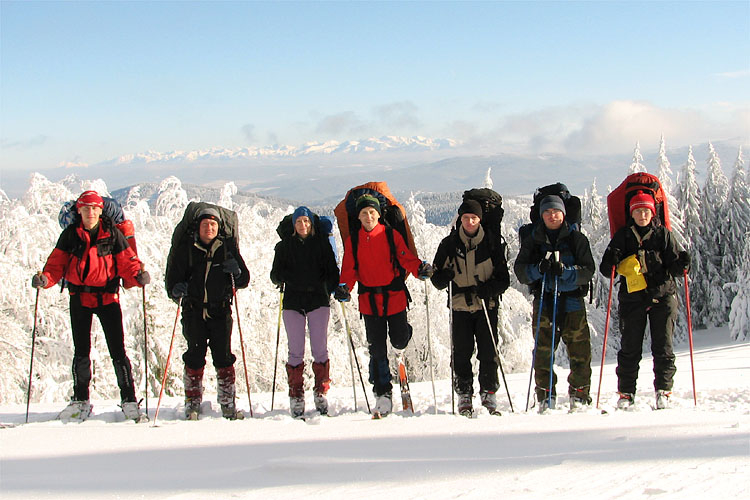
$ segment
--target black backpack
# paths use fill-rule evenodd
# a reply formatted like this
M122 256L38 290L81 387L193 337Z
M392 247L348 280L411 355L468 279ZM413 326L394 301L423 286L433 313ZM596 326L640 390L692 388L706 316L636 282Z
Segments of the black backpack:
M478 202L482 209L481 225L490 244L491 251L492 255L496 255L496 251L501 250L505 256L507 245L501 233L501 225L504 214L504 210L502 206L502 196L493 190L488 188L474 188L464 192L462 198L463 202L470 200ZM459 217L452 231L452 235L457 237L457 232L461 225L461 221ZM456 248L452 245L449 253L452 258L456 257L455 252Z
M559 196L563 201L566 210L565 219L568 223L571 230L576 231L580 229L582 214L582 207L580 198L576 196L571 195L566 185L560 182L542 187L536 189L533 199L533 203L530 209L530 223L524 225L519 228L519 237L521 241L533 231L533 227L542 220L539 211L539 206L541 202L546 196L553 195Z
M182 218L175 228L171 240L171 245L167 260L165 275L165 286L168 286L167 281L177 248L186 240L196 241L199 223L197 219L198 214L203 210L207 208L211 208L217 210L221 217L221 222L219 226L219 233L218 237L225 241L233 239L239 246L238 221L238 217L236 212L220 206L205 202L200 202L192 201L187 206ZM189 267L192 267L192 252L188 252L189 260ZM227 246L224 244L224 252L228 251Z

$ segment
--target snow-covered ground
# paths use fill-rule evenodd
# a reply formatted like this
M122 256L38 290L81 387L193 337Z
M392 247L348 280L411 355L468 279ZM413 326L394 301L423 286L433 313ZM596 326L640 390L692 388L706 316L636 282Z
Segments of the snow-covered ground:
M505 413L500 418L481 412L474 420L451 415L449 381L437 381L438 415L434 411L431 383L412 384L417 416L397 412L385 419L373 422L364 411L362 392L358 387L359 411L354 412L351 387L336 387L330 392L331 417L310 416L305 423L288 417L286 395L276 393L276 410L270 411L271 394L252 394L255 418L231 422L220 418L216 402L199 423L180 419L180 397L165 398L156 425L125 422L114 401L94 401L94 417L82 424L64 424L53 419L63 405L32 404L29 424L24 424L25 405L0 406L0 423L17 425L0 430L0 490L3 499L58 498L150 498L173 499L236 498L415 498L438 499L471 498L622 498L750 498L750 343L730 343L727 328L695 332L695 377L698 390L696 407L693 402L689 352L679 351L672 410L652 411L653 393L650 355L642 361L636 411L614 411L616 380L613 363L605 365L601 406L609 412L567 413L567 400L558 401L564 406L541 416L532 410L524 414L528 373L509 374L508 381L516 412L510 413L505 393L498 393ZM598 382L599 366L595 360L593 386ZM149 402L152 419L157 401L152 397ZM247 395L242 391L240 404L247 409Z

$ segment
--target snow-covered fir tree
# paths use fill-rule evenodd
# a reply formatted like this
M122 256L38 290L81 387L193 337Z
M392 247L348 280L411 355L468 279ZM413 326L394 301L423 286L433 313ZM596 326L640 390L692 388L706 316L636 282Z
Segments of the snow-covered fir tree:
M659 150L657 160L657 176L667 197L667 202L670 215L670 223L672 231L679 245L685 248L684 230L681 209L678 205L675 195L675 186L673 185L672 178L673 173L671 169L671 165L666 153L666 149L664 135L662 134L660 138Z
M729 323L732 340L743 341L750 340L750 233L746 233L744 240L744 247L741 256L740 263L737 269L737 281L731 285L734 293L734 297L732 301Z
M628 174L640 172L646 172L647 170L643 162L643 158L640 151L640 145L637 141L634 149L632 161L629 167Z
M691 146L688 151L688 158L681 171L676 189L676 205L680 207L684 226L685 249L691 253L691 268L689 274L691 284L693 313L693 323L697 326L705 326L705 321L702 312L706 310L706 296L703 288L705 284L702 278L704 267L702 253L702 240L703 230L700 191L696 177L696 163Z
M724 225L722 233L724 237L724 253L722 263L722 271L728 282L739 281L738 271L742 264L743 252L747 235L750 230L750 192L744 168L744 161L740 147L735 163L728 194L726 216L723 221ZM730 304L735 294L732 287L726 287Z
M722 265L725 248L724 224L729 188L727 179L722 170L720 160L712 144L709 141L709 155L707 159L708 169L705 183L702 192L702 198L704 202L702 206L702 257L705 265L704 271L700 277L706 285L702 289L706 295L706 302L705 307L700 313L708 326L719 326L724 324L728 321L729 303L723 286L731 279L722 269Z

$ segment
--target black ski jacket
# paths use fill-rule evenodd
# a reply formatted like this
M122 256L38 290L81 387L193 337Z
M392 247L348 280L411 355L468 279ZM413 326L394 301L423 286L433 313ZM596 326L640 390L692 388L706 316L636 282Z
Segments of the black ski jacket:
M284 293L283 308L304 313L330 304L330 295L339 283L339 272L333 251L327 237L316 233L303 239L295 234L282 240L276 245L274 259L270 276L272 282L278 286L284 283Z

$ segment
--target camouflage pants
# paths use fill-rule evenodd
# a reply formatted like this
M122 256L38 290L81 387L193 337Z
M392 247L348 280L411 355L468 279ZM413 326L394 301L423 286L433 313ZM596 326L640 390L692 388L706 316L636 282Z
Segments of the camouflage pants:
M559 343L561 337L567 348L570 360L570 373L568 377L569 394L577 393L588 397L591 378L591 353L590 336L585 309L579 311L567 312L558 311L556 318L555 351ZM550 386L550 359L552 351L552 327L551 308L543 308L541 318L534 367L537 398L544 399ZM553 371L552 391L554 395L557 378ZM538 317L538 304L535 300L534 307L534 320Z

